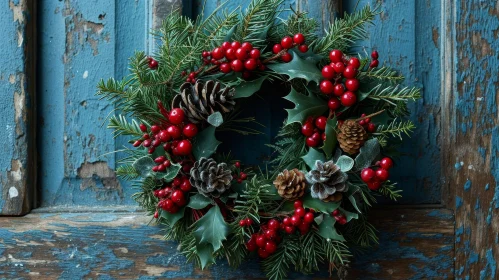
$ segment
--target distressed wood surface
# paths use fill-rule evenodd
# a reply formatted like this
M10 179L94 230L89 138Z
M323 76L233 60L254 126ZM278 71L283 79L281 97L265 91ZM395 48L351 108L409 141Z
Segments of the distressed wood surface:
M23 278L52 279L58 278L67 279L93 278L104 279L257 279L264 278L257 261L250 261L238 270L233 270L223 261L209 270L201 271L186 263L186 259L177 252L177 244L163 241L160 229L154 226L147 226L149 219L141 213L133 212L126 212L126 208L117 208L106 213L96 212L70 213L71 208L62 213L41 212L43 209L21 218L0 218L0 279ZM453 271L453 216L449 210L435 209L395 209L375 210L372 221L380 228L380 246L357 259L348 279L434 279L451 278ZM296 274L290 276L294 279L328 279L327 267L322 273L306 277Z
M456 18L448 20L447 28L456 30L447 39L454 58L452 68L447 85L453 89L446 92L446 104L445 135L447 140L444 147L446 158L445 162L447 182L450 186L456 210L456 279L497 279L499 275L499 118L498 110L499 94L499 79L497 70L499 66L499 1L458 0L449 2L447 7Z
M2 40L0 50L0 112L0 122L2 141L0 152L0 215L21 215L27 213L32 208L34 200L34 193L36 166L34 135L35 126L34 122L35 108L35 77L34 73L35 61L34 57L35 49L34 23L36 22L35 11L36 1L20 0L9 0L0 2L0 20Z

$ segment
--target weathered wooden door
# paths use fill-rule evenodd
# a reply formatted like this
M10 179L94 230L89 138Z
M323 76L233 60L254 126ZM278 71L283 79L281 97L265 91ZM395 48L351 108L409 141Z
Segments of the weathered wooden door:
M149 219L137 209L130 196L133 192L131 186L117 180L113 171L118 155L109 153L125 143L124 139L115 139L102 125L114 107L94 96L96 81L112 76L121 77L127 74L127 59L137 49L152 53L155 44L148 35L149 28L156 26L164 15L175 8L190 16L198 15L205 1L155 0L71 0L49 1L7 0L0 4L0 19L2 39L0 43L0 121L3 143L0 152L0 214L8 217L0 217L0 279L24 278L61 279L96 278L102 279L218 278L245 279L263 277L254 261L235 272L222 263L207 271L197 270L175 251L177 244L162 242L160 229L147 225ZM499 260L499 78L496 70L499 66L499 4L495 1L463 0L387 1L361 0L358 5L381 5L382 12L370 30L370 39L359 43L359 49L379 49L382 62L401 69L410 84L418 83L423 89L423 100L414 105L412 118L418 127L396 169L397 180L404 190L404 198L396 205L383 205L370 218L380 230L380 245L376 250L357 257L348 276L352 279L494 279L499 276L497 264ZM308 12L325 25L345 11L353 11L357 1L307 0L286 0L284 5ZM206 0L205 13L213 11L222 1ZM247 5L249 0L227 2L227 8ZM328 278L326 270L317 277Z

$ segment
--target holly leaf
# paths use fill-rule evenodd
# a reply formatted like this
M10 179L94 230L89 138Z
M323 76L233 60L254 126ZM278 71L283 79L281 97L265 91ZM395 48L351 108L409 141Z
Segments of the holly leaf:
M324 214L320 214L320 215L314 218L314 221L319 225L321 224L324 218Z
M342 172L346 172L350 171L353 167L355 162L354 161L353 159L346 155L343 155L339 157L336 163L340 168Z
M190 197L190 200L187 206L193 209L199 210L204 208L211 204L211 199L199 193L195 195Z
M302 123L310 116L317 116L321 115L329 109L326 102L313 93L308 93L308 95L297 92L293 87L290 93L286 96L284 98L294 103L296 108L290 109L285 109L288 113L287 124L298 122Z
M270 64L266 66L277 73L289 76L289 79L300 78L305 79L307 82L314 81L318 84L322 78L321 70L317 67L314 59L307 60L300 57L298 54L291 50L293 57L291 61L287 63L280 63Z
M177 163L173 164L163 172L155 172L156 178L163 179L167 182L169 182L173 180L178 174L182 166L180 164Z
M326 159L330 159L335 148L337 141L336 131L335 128L337 124L337 120L335 116L333 119L328 119L326 126L325 132L326 134L326 139L322 148L322 149L326 155Z
M185 210L185 207L181 207L178 212L174 213L166 212L168 211L161 210L161 217L165 219L168 223L170 227L172 227L182 218L183 218Z
M311 197L310 193L307 193L303 198L303 204L304 208L310 208L315 210L315 211L324 213L329 215L332 212L338 208L339 208L340 204L339 202L325 202L319 199Z
M324 215L323 221L322 222L319 226L319 235L326 239L330 239L334 240L345 241L344 237L338 233L334 225L337 221L330 215Z
M200 244L196 245L196 252L200 260L201 264L201 268L203 269L209 265L215 263L214 252L213 247L209 244L207 244L203 243L205 244Z
M132 165L135 170L139 173L141 177L145 178L153 174L152 168L157 165L156 164L150 156L145 156L136 160Z
M343 208L339 208L342 213L343 214L344 214L347 220L347 222L349 222L353 219L358 219L358 215L357 213L353 213L345 210Z
M193 148L193 154L197 161L202 157L208 158L215 152L218 146L218 145L222 143L215 138L215 126L211 126L201 131L195 138Z
M377 138L373 138L365 142L363 146L360 148L360 152L359 154L355 159L355 165L354 165L356 170L360 170L369 167L371 164L376 158L380 153L380 146Z
M217 251L222 245L222 241L225 240L229 232L229 228L222 215L218 206L219 205L215 205L201 218L197 221L194 225L196 229L193 234L198 244L207 243L213 247L213 251Z
M209 116L208 115L207 122L210 124L215 127L219 127L223 122L223 118L220 112L214 112L214 113Z
M267 79L268 76L263 76L255 80L242 82L238 85L234 87L235 91L235 95L234 98L241 98L248 97L252 96L255 92L259 91L263 82Z
M301 157L310 169L313 169L317 160L319 160L323 162L327 160L326 159L323 153L313 148L309 148L309 149L308 153L304 156Z

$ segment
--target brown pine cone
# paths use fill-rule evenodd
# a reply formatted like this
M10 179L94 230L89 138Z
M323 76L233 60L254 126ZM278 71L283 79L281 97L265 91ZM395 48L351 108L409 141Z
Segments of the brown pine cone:
M352 155L358 153L360 149L368 138L368 135L364 128L355 120L346 120L339 129L340 131L337 137L341 149L345 152Z
M337 192L332 195L331 195L326 198L322 200L325 202L337 202L342 200L343 194L341 192Z
M287 200L293 201L303 196L305 192L306 182L304 173L295 168L296 169L282 171L277 177L274 182L273 182L280 196Z

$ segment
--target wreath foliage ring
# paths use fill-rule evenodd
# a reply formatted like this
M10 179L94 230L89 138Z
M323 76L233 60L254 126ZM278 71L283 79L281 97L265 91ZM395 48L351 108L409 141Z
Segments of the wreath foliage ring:
M285 21L277 18L283 9L281 0L254 0L243 13L218 10L213 14L193 20L174 13L167 17L157 35L161 42L157 53L150 57L139 51L130 60L131 75L120 81L112 79L98 83L98 94L114 102L121 114L111 117L109 126L117 135L128 135L132 146L124 148L126 155L115 172L124 179L133 181L139 191L133 197L157 222L167 228L165 239L180 242L180 252L203 269L220 258L226 258L230 265L237 267L254 254L261 259L263 269L271 280L285 278L291 266L303 273L318 271L322 262L343 273L354 248L365 248L377 244L376 230L366 219L369 208L376 202L376 196L383 195L395 200L401 195L389 178L389 170L393 164L393 146L414 129L413 122L401 120L410 114L406 104L421 97L418 88L400 86L404 78L389 67L379 67L377 51L364 55L350 53L353 43L366 37L365 27L372 22L378 11L368 6L331 24L323 37L316 35L318 23L304 13L294 12ZM274 152L265 169L249 166L217 151L220 143L215 134L224 131L249 135L259 132L247 125L255 121L251 118L238 118L238 113L245 105L244 100L270 84L284 83L289 92L284 98L294 104L271 146Z

